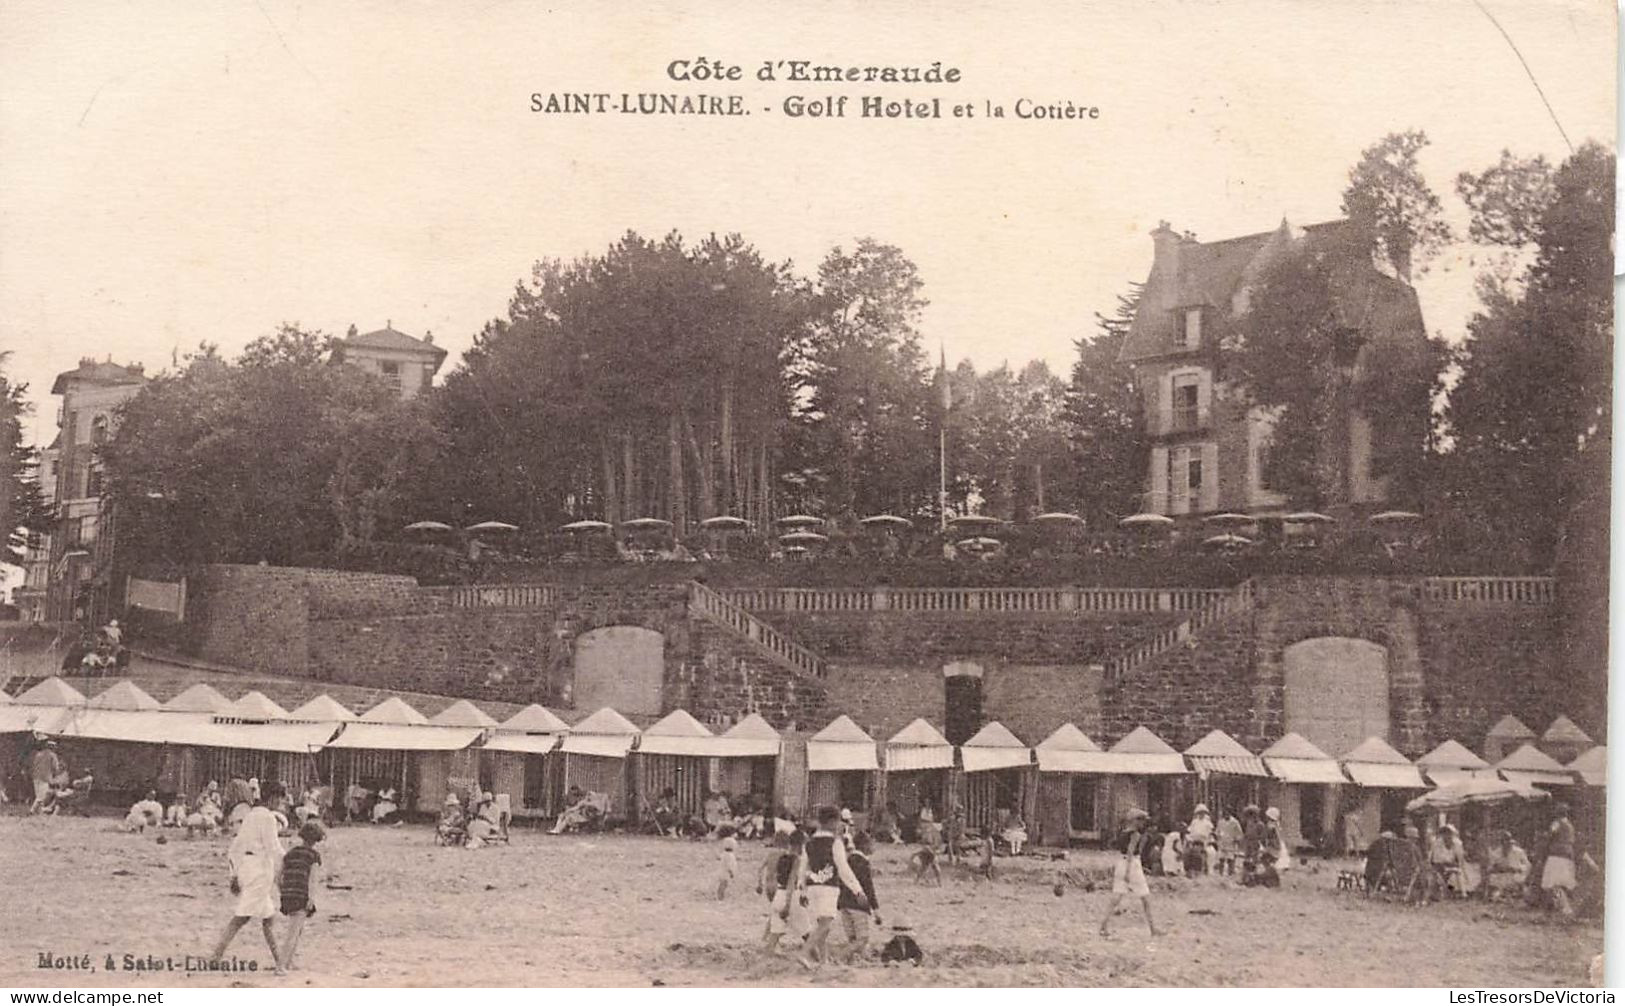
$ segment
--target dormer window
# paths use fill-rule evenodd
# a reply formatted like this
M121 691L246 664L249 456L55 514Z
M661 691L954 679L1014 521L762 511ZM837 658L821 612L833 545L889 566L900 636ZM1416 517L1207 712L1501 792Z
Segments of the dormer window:
M1199 348L1201 344L1202 320L1202 310L1199 306L1183 310L1181 333L1183 347L1189 349Z

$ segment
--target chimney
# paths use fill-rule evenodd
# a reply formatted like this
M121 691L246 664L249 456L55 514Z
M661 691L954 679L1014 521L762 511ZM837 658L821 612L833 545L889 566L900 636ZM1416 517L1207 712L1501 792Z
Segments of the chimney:
M432 333L432 330L426 330L424 338L424 342L429 345L433 345L434 341Z
M356 337L358 333L357 327L353 322L348 326L347 337L352 339Z
M1153 275L1166 281L1162 286L1164 307L1173 307L1171 300L1177 296L1177 279L1180 269L1180 252L1184 239L1165 221L1160 221L1158 226L1151 234L1154 246Z

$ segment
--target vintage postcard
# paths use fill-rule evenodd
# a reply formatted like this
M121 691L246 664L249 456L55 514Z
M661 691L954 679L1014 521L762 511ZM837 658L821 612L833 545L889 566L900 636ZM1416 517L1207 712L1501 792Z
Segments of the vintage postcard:
M1151 986L1597 987L1603 983L1617 12L1603 0L1099 0L1087 3L142 3L17 1L0 5L0 870L0 985L28 988Z

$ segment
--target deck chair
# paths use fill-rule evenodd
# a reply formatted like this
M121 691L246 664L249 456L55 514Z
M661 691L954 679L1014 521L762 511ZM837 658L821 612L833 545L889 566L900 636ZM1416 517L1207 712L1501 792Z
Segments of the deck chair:
M1378 837L1368 850L1365 872L1366 894L1372 896L1381 893L1408 903L1419 902L1426 897L1432 872L1424 860L1419 849L1409 841L1395 837Z

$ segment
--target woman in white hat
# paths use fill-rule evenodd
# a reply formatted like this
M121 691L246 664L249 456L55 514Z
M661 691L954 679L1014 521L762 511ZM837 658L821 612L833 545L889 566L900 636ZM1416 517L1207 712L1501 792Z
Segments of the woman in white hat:
M1199 802L1194 809L1192 819L1186 829L1186 870L1188 874L1194 870L1206 874L1212 873L1215 856L1214 844L1215 826L1207 806Z
M1125 827L1113 844L1113 850L1118 853L1113 875L1113 897L1100 926L1101 936L1109 936L1110 922L1124 898L1132 895L1140 898L1151 935L1156 936L1161 934L1155 925L1150 904L1150 894L1141 859L1149 815L1143 809L1133 808L1127 812Z

